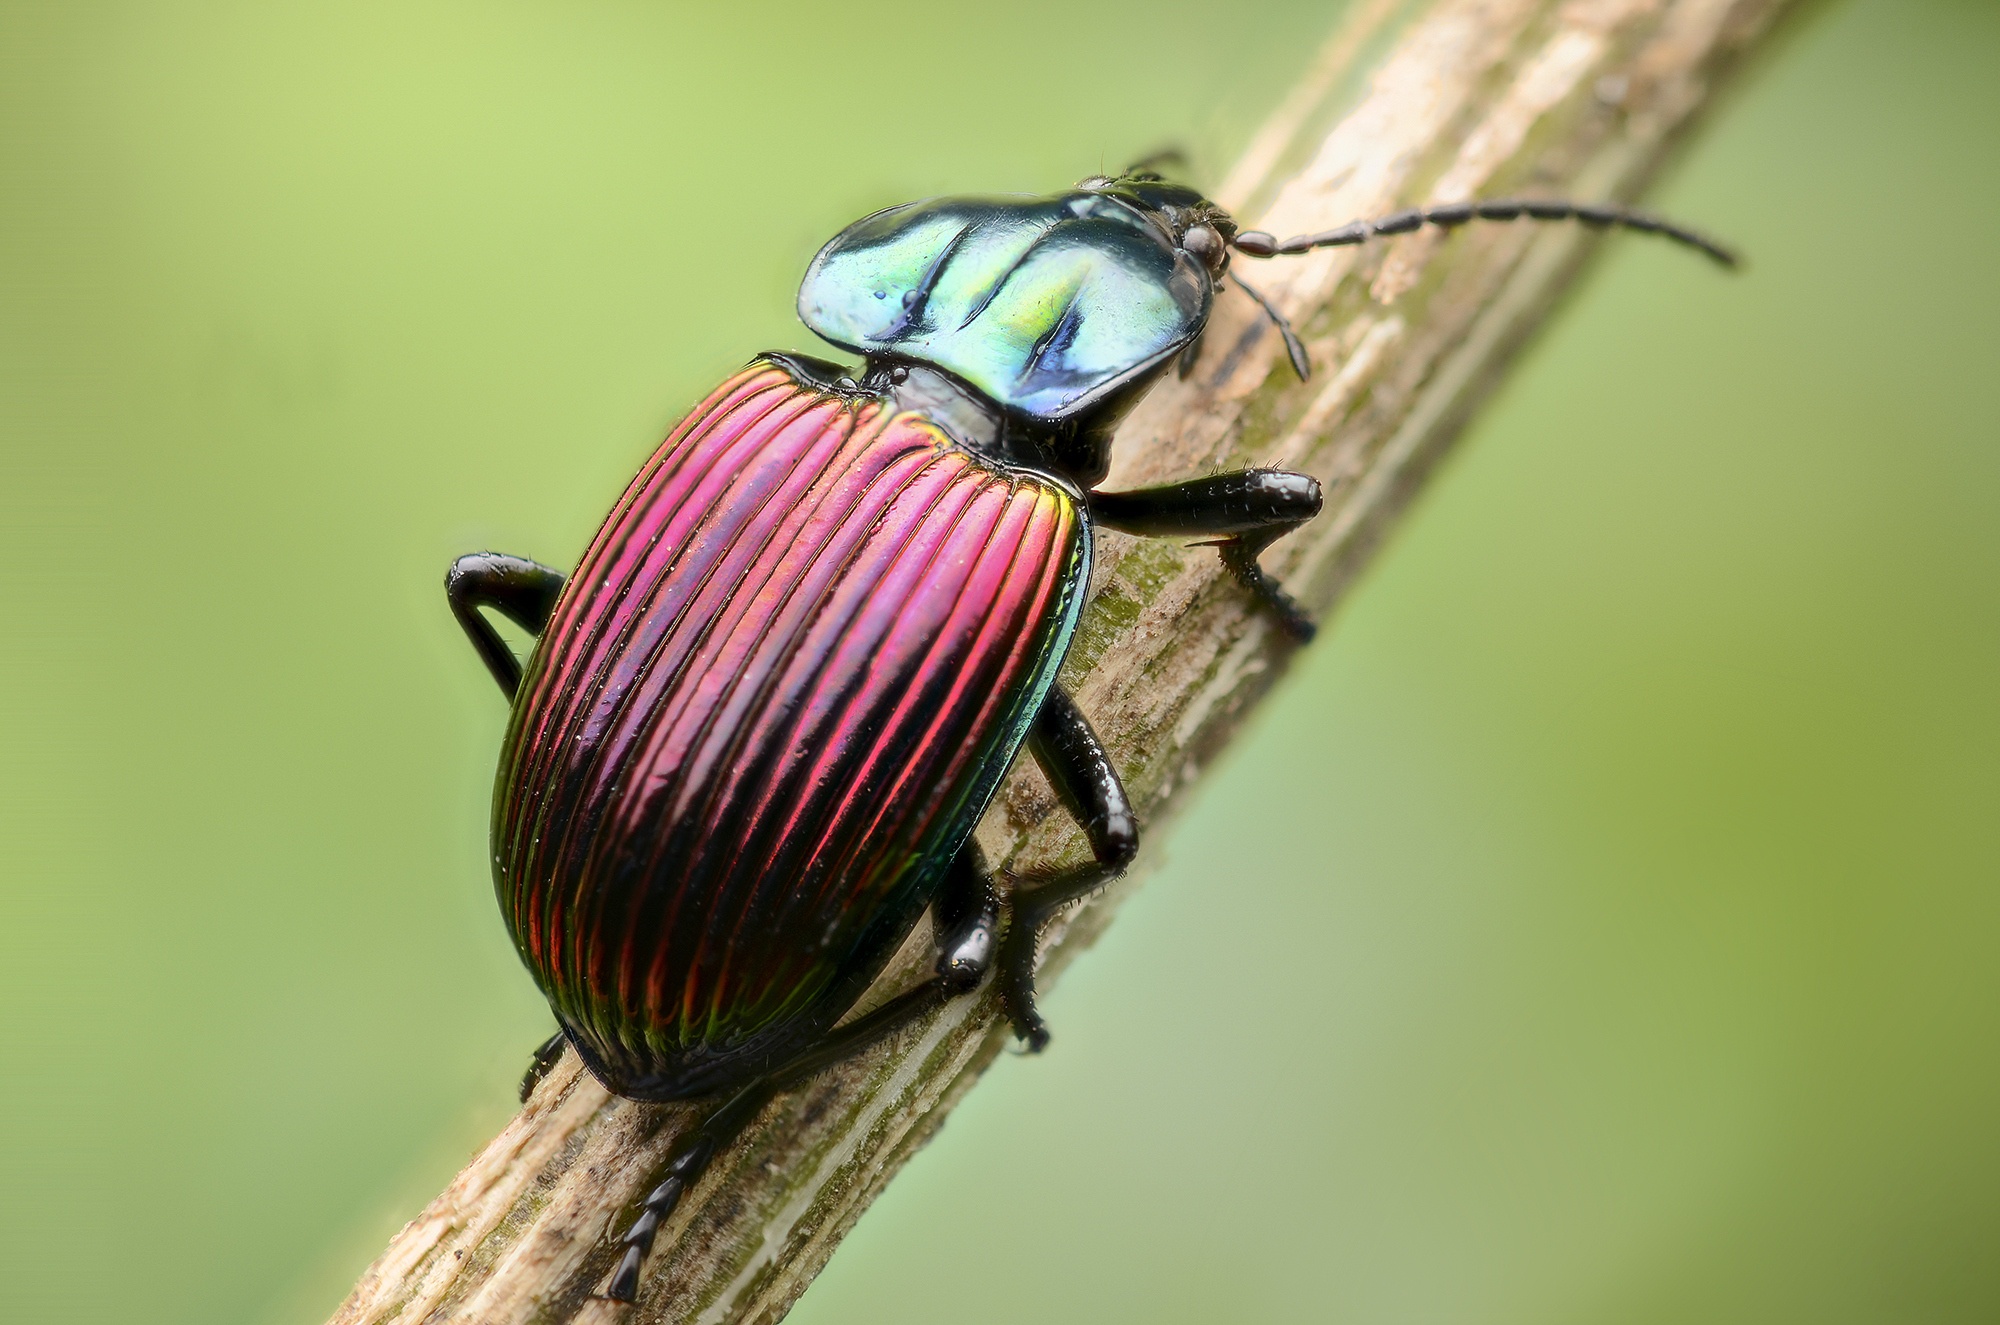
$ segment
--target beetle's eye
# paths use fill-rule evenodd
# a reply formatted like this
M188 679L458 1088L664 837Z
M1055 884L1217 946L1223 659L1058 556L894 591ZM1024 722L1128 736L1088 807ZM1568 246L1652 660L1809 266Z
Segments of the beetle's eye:
M1223 251L1224 246L1220 236L1212 227L1203 222L1190 227L1183 236L1180 245L1182 249L1211 267L1215 266Z

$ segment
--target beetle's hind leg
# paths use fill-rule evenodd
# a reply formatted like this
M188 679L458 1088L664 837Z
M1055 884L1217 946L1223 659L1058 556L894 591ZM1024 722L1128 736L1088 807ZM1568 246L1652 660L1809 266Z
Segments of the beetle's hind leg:
M1168 485L1117 493L1091 492L1087 500L1094 520L1107 527L1145 536L1208 535L1219 549L1225 567L1300 642L1310 641L1317 629L1306 611L1262 569L1257 558L1265 547L1318 515L1323 501L1321 485L1310 476L1281 470L1249 469Z
M519 687L522 673L518 659L480 609L491 607L537 636L546 626L565 582L562 573L527 559L484 551L457 558L447 572L445 586L451 609L501 688L511 698Z
M1000 922L1000 905L974 848L969 843L955 860L934 905L939 954L932 978L828 1034L824 1039L730 1096L682 1140L620 1242L622 1252L603 1294L612 1301L635 1301L644 1264L661 1227L715 1156L742 1132L777 1092L863 1050L949 1000L977 988L992 964Z
M1051 688L1031 728L1028 746L1067 809L1082 826L1093 853L1093 862L1030 885L1018 885L1010 896L1010 921L1000 956L1001 996L1015 1031L1033 1053L1047 1045L1050 1033L1035 1004L1034 975L1042 931L1057 912L1116 878L1128 867L1138 850L1138 827L1122 783L1099 739L1071 697L1058 685Z
M752 1082L727 1099L682 1139L657 1183L640 1204L639 1213L621 1239L622 1253L603 1296L627 1304L636 1298L641 1270L662 1223L671 1215L688 1189L693 1186L714 1156L722 1150L755 1118L776 1092L780 1082L773 1076Z

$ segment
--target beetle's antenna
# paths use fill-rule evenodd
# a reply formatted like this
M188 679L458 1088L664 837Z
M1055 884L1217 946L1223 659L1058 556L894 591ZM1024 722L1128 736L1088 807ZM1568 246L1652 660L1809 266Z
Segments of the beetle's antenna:
M1268 299L1232 271L1228 277L1256 302L1271 321L1277 326L1283 337L1291 363L1300 380L1308 380L1311 372L1310 360L1306 350L1289 321Z
M1428 224L1450 229L1473 220L1510 221L1524 217L1539 221L1577 220L1594 228L1614 227L1658 235L1697 250L1726 267L1735 268L1741 261L1736 253L1713 239L1649 213L1610 204L1587 204L1564 200L1509 199L1478 202L1463 202L1402 210L1372 221L1357 221L1330 231L1278 240L1266 231L1239 232L1232 243L1242 254L1258 258L1298 254L1325 247L1361 244L1377 236L1408 233Z

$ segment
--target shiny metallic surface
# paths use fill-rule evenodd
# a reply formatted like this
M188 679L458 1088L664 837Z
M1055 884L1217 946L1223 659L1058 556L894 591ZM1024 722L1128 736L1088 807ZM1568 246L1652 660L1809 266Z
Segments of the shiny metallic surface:
M622 1094L675 1099L739 1080L823 1035L859 994L921 914L1025 735L1068 644L1088 577L1090 538L1074 490L1058 478L999 468L961 447L933 422L866 394L824 390L760 361L723 385L675 429L625 492L567 585L520 688L496 787L493 863L502 909L517 949L593 1066Z
M1202 263L1181 250L1157 218L1107 193L1085 190L1047 197L938 199L887 209L852 225L827 244L815 258L799 292L799 316L817 335L858 353L895 355L934 365L966 381L1002 407L1040 420L1071 418L1135 382L1188 343L1206 321L1214 292Z

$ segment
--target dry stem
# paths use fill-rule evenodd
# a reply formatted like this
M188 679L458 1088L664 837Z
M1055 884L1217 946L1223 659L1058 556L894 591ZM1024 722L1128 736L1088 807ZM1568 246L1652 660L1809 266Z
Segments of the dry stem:
M333 1319L339 1325L464 1321L487 1325L584 1320L774 1322L783 1315L870 1202L992 1060L1005 1040L990 993L966 1000L776 1102L707 1175L662 1230L635 1309L595 1299L613 1260L612 1238L693 1114L688 1107L643 1106L609 1097L568 1054L525 1109L383 1253ZM1320 230L1408 205L1506 194L1626 199L1637 192L1724 74L1787 5L1780 0L1360 0L1219 192L1238 217L1281 235ZM1319 370L1306 384L1293 379L1277 337L1239 293L1221 297L1194 377L1162 384L1127 424L1113 486L1141 485L1253 464L1305 469L1327 483L1325 515L1266 554L1266 563L1310 608L1327 613L1515 349L1547 312L1596 240L1578 225L1478 224L1266 263L1237 262L1298 325ZM1103 533L1096 591L1064 678L1107 742L1155 840L1200 772L1282 670L1291 651L1222 573L1214 552ZM1023 871L1081 857L1084 844L1030 763L1017 769L979 830L988 859ZM1075 914L1045 948L1044 984L1103 929L1131 879ZM882 984L908 984L928 967L928 933L916 934ZM1711 279L1691 258L1688 279Z

